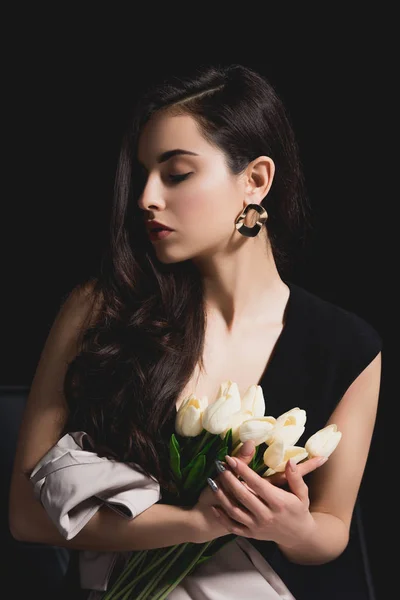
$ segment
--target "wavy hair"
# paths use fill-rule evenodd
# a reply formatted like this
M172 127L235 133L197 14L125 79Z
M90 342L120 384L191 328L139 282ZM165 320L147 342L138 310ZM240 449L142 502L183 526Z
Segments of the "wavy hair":
M122 461L135 463L167 489L170 476L167 443L174 427L177 399L189 380L197 364L202 365L206 319L202 279L191 260L165 265L158 261L143 227L143 212L137 207L142 183L137 157L138 139L144 125L157 110L165 109L175 114L189 114L197 121L205 138L221 149L233 174L241 173L257 156L268 155L275 161L276 169L272 186L262 204L268 209L268 236L278 270L283 274L289 263L291 244L303 240L307 216L307 204L297 143L287 112L273 87L265 77L242 65L233 65L226 67L213 66L200 68L192 76L174 77L150 88L136 103L122 139L115 180L109 239L97 274L90 283L93 308L91 321L82 331L78 353L68 366L64 382L64 391L70 412L64 431L83 430L90 435L99 454Z

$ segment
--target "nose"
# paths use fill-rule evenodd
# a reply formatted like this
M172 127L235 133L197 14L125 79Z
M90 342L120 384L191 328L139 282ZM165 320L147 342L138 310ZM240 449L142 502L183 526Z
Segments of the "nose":
M163 195L161 186L157 184L156 179L150 180L150 177L149 177L138 200L138 204L141 209L145 211L154 210L163 210L165 207L165 201Z

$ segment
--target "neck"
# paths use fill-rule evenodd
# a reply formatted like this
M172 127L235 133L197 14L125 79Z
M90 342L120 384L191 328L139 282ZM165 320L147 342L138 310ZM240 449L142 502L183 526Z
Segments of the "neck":
M274 306L280 306L280 298L287 293L287 288L279 275L273 255L265 234L253 238L245 238L240 247L231 252L223 251L216 252L211 256L195 262L203 275L206 308L208 313L222 318L229 330L240 323L245 325L250 321L254 322L259 319L275 319ZM271 307L270 311L264 310L267 305Z

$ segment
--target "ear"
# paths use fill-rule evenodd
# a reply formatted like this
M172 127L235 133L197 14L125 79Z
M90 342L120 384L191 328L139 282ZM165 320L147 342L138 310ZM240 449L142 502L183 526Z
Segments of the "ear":
M272 184L275 171L275 163L269 156L259 156L248 165L245 174L245 180L246 202L251 203L260 204L268 193Z

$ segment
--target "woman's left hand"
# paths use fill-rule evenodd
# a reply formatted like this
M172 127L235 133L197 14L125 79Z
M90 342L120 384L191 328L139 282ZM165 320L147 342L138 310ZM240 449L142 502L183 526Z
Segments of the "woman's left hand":
M308 488L303 479L296 464L288 461L286 465L285 474L289 492L276 486L250 469L243 461L225 456L227 463L222 463L226 470L218 475L218 490L212 494L214 499L213 505L219 507L212 510L217 510L222 523L230 533L241 536L261 540L270 540L286 547L292 547L310 535L315 525L314 520L309 510L309 501ZM239 475L243 481L238 479Z

